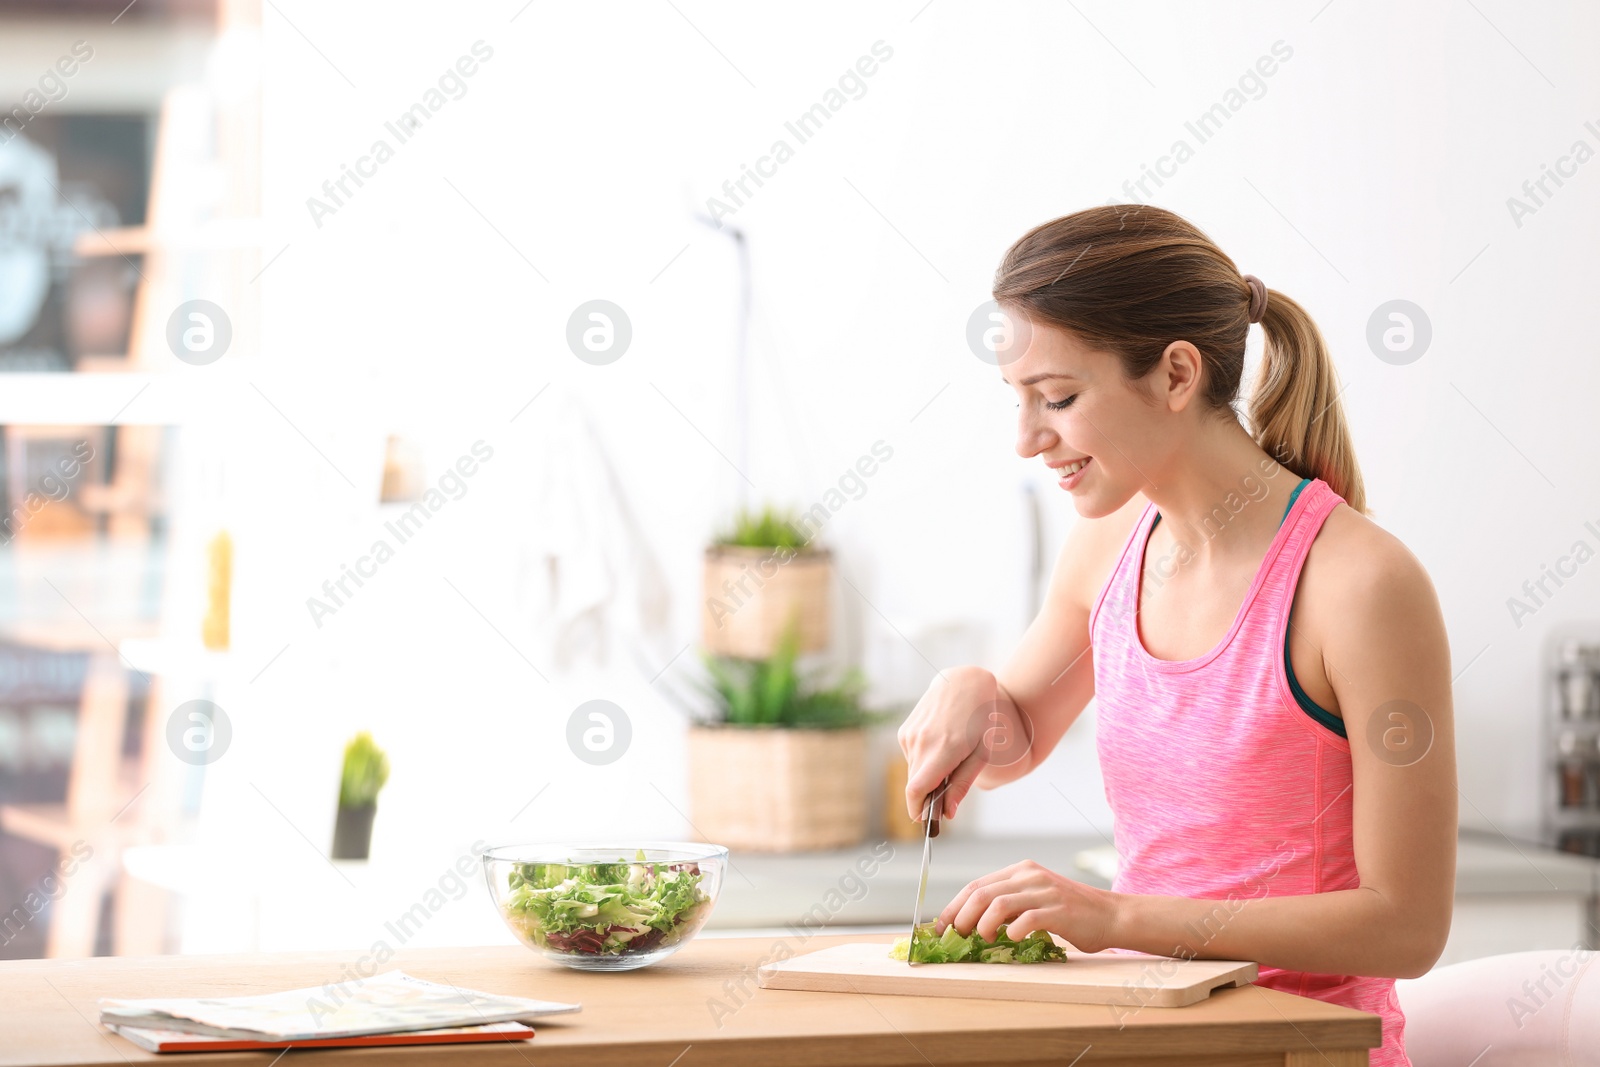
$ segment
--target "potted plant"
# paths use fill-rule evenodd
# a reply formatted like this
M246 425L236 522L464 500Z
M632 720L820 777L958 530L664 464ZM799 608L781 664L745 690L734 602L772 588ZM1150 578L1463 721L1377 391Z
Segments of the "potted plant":
M867 770L867 727L888 719L889 713L869 711L863 703L864 677L853 667L831 682L815 674L807 677L798 669L798 626L786 627L771 658L748 660L703 653L714 712L691 725L689 733L690 798L693 826L708 839L738 850L789 851L845 847L865 839L868 827Z
M357 734L345 747L332 853L332 859L365 859L369 856L371 835L378 795L389 777L388 757L375 743L370 733L364 731Z
M826 549L812 545L803 531L803 517L768 506L759 512L739 511L728 530L718 535L706 550L703 571L702 643L708 652L727 657L762 659L770 657L786 627L797 626L799 652L810 652L828 647L831 635L832 554Z

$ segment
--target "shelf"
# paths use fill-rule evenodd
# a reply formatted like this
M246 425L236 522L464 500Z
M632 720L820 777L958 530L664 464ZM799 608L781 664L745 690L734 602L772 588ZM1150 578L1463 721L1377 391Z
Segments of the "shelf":
M66 852L71 850L74 843L82 841L92 842L98 850L109 835L115 835L120 844L133 839L141 832L130 818L127 824L111 821L116 812L106 812L100 818L71 820L64 805L58 804L14 804L0 805L0 827L5 833Z
M149 636L158 629L160 623L156 619L138 620L100 621L95 628L87 627L80 617L73 614L56 620L0 622L0 640L39 649L62 652L98 652L106 650L106 640L116 641Z
M186 677L219 678L234 664L228 651L208 649L197 642L185 643L159 638L127 638L119 643L118 650L125 662L137 670L152 675L180 675Z
M1560 829L1577 829L1590 828L1600 830L1600 808L1579 808L1552 806L1550 810L1550 818L1553 826Z
M262 245L262 221L259 217L214 220L192 229L161 231L142 226L117 228L103 231L87 230L77 236L73 248L74 253L81 257L127 256L140 255L156 250L162 251L179 250L189 251L226 250L258 248Z
M0 829L8 834L61 850L68 850L71 844L81 836L66 815L66 807L62 804L0 804Z
M86 426L111 425L184 425L215 416L219 390L228 388L234 375L218 366L201 368L178 367L168 373L128 372L79 373L0 373L0 425Z

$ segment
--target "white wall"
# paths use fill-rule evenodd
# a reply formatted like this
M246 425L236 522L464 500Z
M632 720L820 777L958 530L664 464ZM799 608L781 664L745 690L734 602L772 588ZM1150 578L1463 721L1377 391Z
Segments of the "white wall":
M237 371L260 389L238 389L230 484L240 492L234 749L211 770L212 809L270 849L306 847L252 792L259 788L317 845L329 837L340 742L358 727L374 729L396 765L377 828L377 852L451 851L474 838L686 834L682 721L625 655L562 677L552 670L516 584L544 422L579 399L591 411L672 586L672 630L643 654L655 669L696 636L699 548L739 494L732 400L734 277L728 239L688 220L688 208L757 157L879 39L894 56L733 218L749 232L756 285L749 477L758 498L809 504L878 439L895 454L827 529L849 579L840 611L886 691L906 690L926 668L901 639L998 664L1025 625L1026 546L1021 485L1039 485L1054 546L1072 518L1069 503L1013 452L1010 391L965 348L964 328L1007 244L1037 222L1113 198L1280 39L1294 55L1153 198L1204 226L1241 265L1313 309L1334 348L1376 518L1408 544L1434 575L1461 678L1456 687L1465 822L1519 827L1534 820L1538 642L1552 624L1594 614L1598 570L1586 569L1519 629L1505 601L1600 517L1600 488L1585 441L1600 375L1584 319L1596 280L1591 238L1600 222L1600 163L1589 164L1519 229L1504 201L1600 119L1592 54L1600 13L1586 5L1311 3L988 5L944 1L774 9L695 1L583 7L514 1L489 5L281 5L298 30L267 9L267 245L265 354ZM304 602L382 532L375 491L382 435L394 429L422 438L435 474L480 438L497 450L468 490L319 630ZM1034 778L982 799L983 831L1082 833L1108 824L1088 719ZM346 205L315 227L304 204L480 38L495 55ZM632 717L632 750L608 768L579 763L563 741L567 714L593 696L618 701ZM595 296L622 304L634 323L633 348L615 365L584 365L562 342L570 310ZM1371 310L1396 296L1420 303L1434 323L1433 348L1409 367L1379 362L1364 340Z

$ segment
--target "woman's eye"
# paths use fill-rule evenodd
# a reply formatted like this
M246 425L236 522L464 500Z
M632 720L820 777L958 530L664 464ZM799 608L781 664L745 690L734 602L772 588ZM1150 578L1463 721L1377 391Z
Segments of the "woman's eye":
M1076 398L1076 394L1065 398L1058 402L1046 402L1046 407L1055 410L1061 410L1071 405Z

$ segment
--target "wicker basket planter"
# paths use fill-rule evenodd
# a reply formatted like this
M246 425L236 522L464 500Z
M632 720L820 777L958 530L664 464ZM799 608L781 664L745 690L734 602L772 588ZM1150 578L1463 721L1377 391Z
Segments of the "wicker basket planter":
M833 563L831 553L822 549L801 552L785 549L714 545L706 550L703 573L702 644L712 654L749 659L763 659L771 656L785 627L794 619L798 624L800 653L825 649L831 641L831 595Z
M710 841L737 850L777 852L827 849L850 846L866 839L868 829L867 774L867 732L863 729L820 729L697 725L690 728L688 742L691 818L695 829Z

